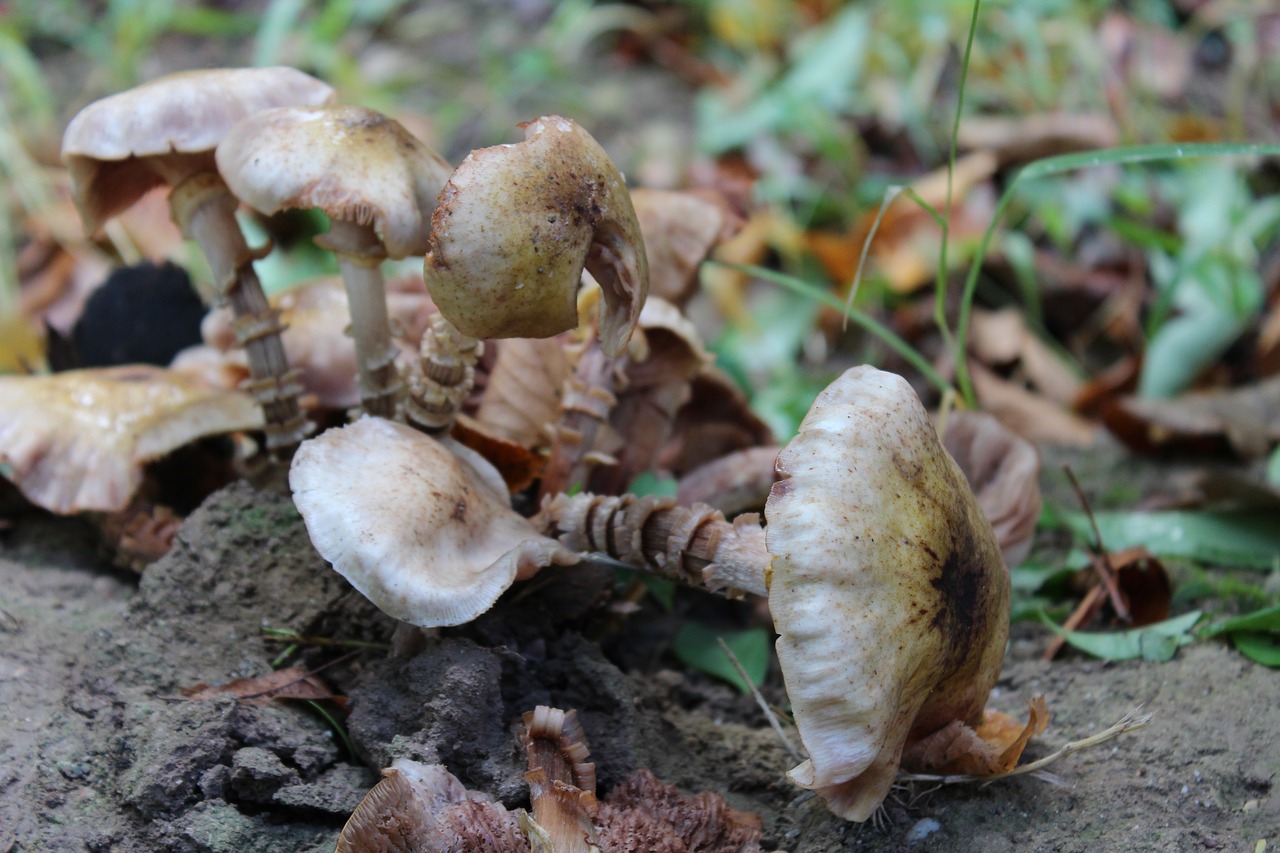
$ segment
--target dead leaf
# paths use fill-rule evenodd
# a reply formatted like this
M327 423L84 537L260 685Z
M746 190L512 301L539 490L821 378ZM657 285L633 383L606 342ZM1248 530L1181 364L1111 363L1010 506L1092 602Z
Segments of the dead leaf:
M1195 454L1219 454L1230 450L1243 458L1250 459L1263 457L1280 438L1280 376L1238 388L1190 393L1168 400L1125 397L1103 407L1103 420L1107 427L1130 448L1142 453Z
M1034 444L1056 444L1085 447L1091 446L1096 439L1097 428L1048 398L1034 394L1023 387L1006 380L979 364L972 363L970 371L976 394L982 409L993 415L1009 428Z
M252 678L240 678L224 684L213 686L203 683L180 689L183 696L194 701L213 699L230 696L246 704L262 706L269 704L273 699L332 700L341 707L345 704L345 697L335 695L315 674L303 667L291 667Z
M956 720L928 737L907 746L903 753L902 766L911 771L947 775L990 776L1013 771L1031 737L1046 730L1050 718L1044 697L1038 696L1029 702L1029 720L1024 726L1001 712L987 710L976 729Z
M962 148L991 150L996 156L999 168L1065 153L1115 147L1118 143L1120 135L1113 118L1103 113L1069 113L1055 112L1016 117L980 115L967 116L960 123L957 140Z
M483 456L502 476L510 492L514 494L528 487L541 473L546 458L534 453L523 445L498 436L475 419L460 413L456 418L450 434L453 439Z

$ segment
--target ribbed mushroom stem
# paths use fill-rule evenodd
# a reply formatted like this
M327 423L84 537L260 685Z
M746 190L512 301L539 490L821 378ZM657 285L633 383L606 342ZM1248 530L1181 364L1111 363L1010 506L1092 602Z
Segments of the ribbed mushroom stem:
M572 376L567 382L561 409L560 421L555 427L555 437L541 483L539 496L542 500L584 485L593 465L603 463L616 464L616 460L592 452L601 425L606 424L617 401L614 391L620 371L625 368L626 357L612 358L605 355L598 340L593 339L587 345Z
M437 312L423 335L421 342L419 368L411 377L405 414L407 423L433 436L447 434L474 384L474 367L484 351L483 342L460 332L447 318Z
M211 267L219 297L229 302L235 315L234 327L237 338L246 351L251 376L243 387L261 404L265 417L268 449L277 456L289 457L300 442L309 435L313 427L301 411L298 400L303 390L296 371L290 371L281 338L283 329L278 312L269 305L252 263L262 255L249 248L235 220L235 212L239 203L216 172L205 171L178 182L170 194L170 207L173 218L184 234L201 245Z
M756 515L743 515L729 523L719 511L704 504L681 508L670 498L581 494L573 496L559 495L545 503L532 522L569 549L578 552L600 552L633 567L687 584L701 586L713 591L738 590L766 595L770 557L765 546L765 532Z
M397 401L403 386L395 363L396 349L392 346L384 280L380 265L387 256L371 227L350 221L334 219L328 233L316 239L316 243L337 253L344 285L348 296L352 335L355 341L362 405L367 413L388 418L395 418Z

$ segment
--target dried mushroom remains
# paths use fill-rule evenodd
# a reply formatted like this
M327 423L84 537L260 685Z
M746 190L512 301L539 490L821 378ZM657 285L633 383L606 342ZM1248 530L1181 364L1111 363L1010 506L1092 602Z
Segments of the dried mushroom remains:
M637 320L648 290L648 265L638 221L622 176L598 143L576 123L559 116L545 116L524 125L525 141L473 151L448 180L433 218L424 276L437 307L462 333L478 338L549 337L577 326L577 291L584 266L604 288L599 337L608 355L621 353Z

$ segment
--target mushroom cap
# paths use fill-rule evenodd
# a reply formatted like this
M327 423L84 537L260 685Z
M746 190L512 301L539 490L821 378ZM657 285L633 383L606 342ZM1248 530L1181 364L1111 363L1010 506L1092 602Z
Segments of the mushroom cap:
M549 337L576 327L578 320L576 296L584 266L604 289L599 338L607 354L618 355L630 337L648 290L648 266L639 224L622 176L600 145L576 123L559 116L546 116L523 125L525 141L473 151L450 177L432 219L429 251L423 273L437 307L461 331L476 338Z
M31 502L56 513L66 514L84 510L117 511L125 507L142 481L144 464L200 437L262 427L261 412L251 397L240 392L212 389L191 376L151 366L131 365L111 368L70 371L53 375L0 377L0 458L14 469L10 476Z
M864 366L850 369L818 396L795 438L777 458L778 480L766 505L768 551L772 557L769 602L779 636L777 649L797 726L810 757L788 774L798 785L818 791L835 813L849 820L865 820L879 806L894 781L904 745L954 722L977 723L1001 666L1008 629L1010 584L995 536L957 464L947 455L919 398L901 377Z
M88 232L95 233L105 220L128 207L152 187L166 182L145 158L176 154L207 155L209 169L213 170L212 152L231 127L245 116L264 109L288 105L319 105L333 101L334 91L327 84L291 67L198 70L174 73L89 104L70 121L63 138L62 157L70 171L75 199Z
M571 564L579 559L550 538L541 536L532 524L511 509L500 476L482 457L462 445L441 443L409 427L380 418L367 417L303 443L293 461L289 476L295 502L305 521L314 546L354 587L390 616L423 627L463 624L488 610L513 581L551 563Z
M363 107L345 105L310 109L283 107L250 115L231 129L217 149L217 167L233 192L247 204L267 215L288 208L319 208L332 218L372 226L392 259L426 253L428 225L437 198L451 171L446 162L392 118Z

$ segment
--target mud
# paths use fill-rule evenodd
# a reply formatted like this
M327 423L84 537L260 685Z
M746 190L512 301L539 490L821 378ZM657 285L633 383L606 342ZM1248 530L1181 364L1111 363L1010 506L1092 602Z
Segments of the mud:
M579 709L605 791L639 766L688 791L712 790L764 818L767 849L802 851L929 849L945 851L1253 849L1257 840L1280 841L1280 744L1280 678L1219 644L1192 645L1170 663L1039 662L1043 631L1017 630L992 706L1019 715L1031 695L1046 694L1054 723L1030 748L1034 757L1104 727L1140 704L1156 715L1149 728L1054 766L1055 782L1024 777L982 787L903 788L875 822L860 826L841 822L783 777L792 762L752 701L677 666L662 650L674 618L656 609L620 619L602 608L606 580L582 571L514 590L494 612L469 626L397 644L416 655L310 649L297 662L316 668L350 703L345 723L354 755L320 714L294 701L253 707L230 699L188 701L180 688L264 674L283 647L263 638L264 626L341 639L391 642L395 628L317 557L288 498L239 484L216 494L183 524L174 550L137 581L104 566L91 530L78 521L25 516L0 544L0 700L10 721L0 734L0 850L330 851L343 820L383 767L399 756L444 763L469 786L493 793L512 807L526 804L515 730L521 713L542 702ZM715 618L753 619L750 605L705 604L692 594L685 607L708 608ZM783 701L776 671L765 692L773 702Z

